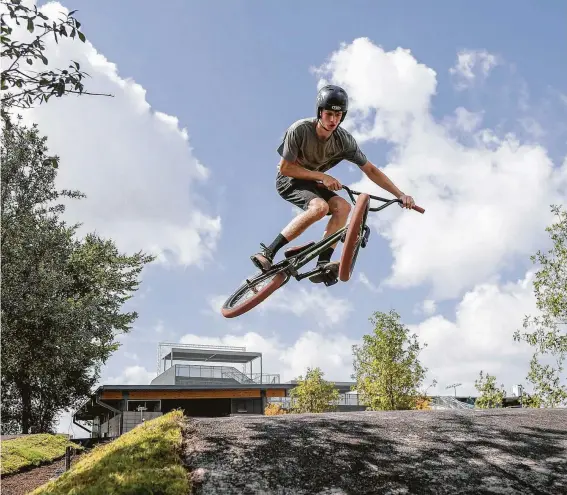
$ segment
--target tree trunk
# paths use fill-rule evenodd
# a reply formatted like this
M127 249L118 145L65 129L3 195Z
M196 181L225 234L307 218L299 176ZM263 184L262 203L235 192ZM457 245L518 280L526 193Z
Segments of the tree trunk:
M22 404L21 427L21 432L24 434L28 434L30 429L31 423L32 408L31 399L31 391L27 384L17 381L16 386L20 394Z

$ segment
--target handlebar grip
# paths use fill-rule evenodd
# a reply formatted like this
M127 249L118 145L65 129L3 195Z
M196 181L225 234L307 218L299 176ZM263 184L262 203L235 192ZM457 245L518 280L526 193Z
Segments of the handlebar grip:
M425 211L424 209L416 205L412 207L413 210L418 211L418 212L423 214Z

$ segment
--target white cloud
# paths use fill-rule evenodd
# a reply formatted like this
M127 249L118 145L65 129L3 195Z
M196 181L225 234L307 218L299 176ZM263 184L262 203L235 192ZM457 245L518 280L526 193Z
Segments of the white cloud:
M472 135L472 144L467 147L451 136L452 123L438 124L429 113L430 103L436 88L435 72L414 59L409 51L399 49L387 53L366 39L358 39L334 53L326 64L316 70L323 80L339 84L348 91L354 106L345 122L363 148L365 142L383 137L392 144L391 161L382 169L402 190L414 196L418 205L427 209L424 215L392 207L371 216L369 221L390 243L394 259L391 276L383 283L400 288L430 283L433 290L429 297L438 300L455 297L476 284L494 279L503 268L509 268L518 261L529 263L529 256L535 252L546 235L544 230L551 217L548 204L562 201L567 193L567 166L555 166L542 146L520 143L513 135L499 136L491 129L480 129ZM383 195L384 191L364 177L353 188ZM460 125L472 130L479 120L461 111Z
M333 296L328 288L313 288L307 289L300 287L289 288L285 287L278 290L256 308L262 312L268 311L287 312L291 313L299 317L307 315L315 317L319 326L324 327L336 325L342 322L353 309L352 305L346 300Z
M456 88L460 90L465 89L473 85L475 80L480 79L485 79L489 74L492 69L500 63L499 57L489 53L485 50L463 50L458 53L456 65L449 70L450 74L456 78Z
M361 141L382 138L399 141L406 137L412 122L426 114L430 104L431 95L436 91L436 74L434 70L418 63L409 50L398 48L391 52L386 52L366 38L358 38L348 45L342 44L341 49L333 53L325 64L312 70L321 77L318 86L328 82L338 83L344 87L349 95L349 111L344 126L352 130L355 138Z
M455 111L455 116L452 122L457 129L466 132L471 132L478 128L482 121L483 116L481 112L471 112L466 109L462 107L458 107Z
M278 312L283 313L289 313L299 317L312 317L320 328L336 325L344 321L353 308L349 301L333 296L328 288L314 287L307 289L300 287L282 287L257 306L250 311L264 313ZM218 315L229 295L212 295L207 298L209 308L203 311L207 313L213 312Z
M474 382L481 370L496 376L499 384L503 382L508 392L519 382L530 389L525 379L533 349L524 343L518 343L513 340L514 330L521 329L525 314L537 314L533 292L533 273L529 271L522 280L504 284L487 283L479 284L465 294L457 306L454 318L450 319L434 314L437 308L434 300L424 300L421 305L421 312L431 315L418 324L408 326L411 332L415 332L421 344L428 343L420 357L422 364L430 369L424 387L434 378L438 381L437 387L428 392L444 395L452 394L444 388L454 382L462 382L458 394L475 395ZM284 344L275 336L261 335L255 332L248 332L243 335L226 335L222 337L211 337L189 334L182 337L181 342L204 345L244 346L247 350L263 352L263 373L281 373L281 381L288 381L306 372L307 367L320 366L328 380L350 381L353 370L352 346L361 343L361 339L353 339L341 333L325 334L308 330L291 344ZM368 327L361 330L364 334L371 334L372 328ZM259 372L259 363L255 363L253 372Z
M435 313L436 309L436 303L434 300L426 299L419 304L417 308L417 311L426 315L431 315Z
M151 372L144 367L138 365L126 367L119 376L111 377L103 380L104 384L134 385L148 385L156 376L155 371Z
M304 333L291 345L285 345L275 337L263 336L255 332L248 332L243 335L226 335L222 337L208 337L192 334L188 334L182 337L180 342L188 344L211 345L243 346L248 351L263 352L263 373L278 373L282 382L291 380L300 375L305 375L307 367L320 367L325 373L325 379L340 381L350 381L352 372L352 345L360 343L341 334L323 335L316 332L309 331ZM256 361L253 365L253 372L260 372L260 363Z
M158 320L154 328L154 331L159 334L161 334L164 332L165 328L164 324L162 320Z
M380 292L383 290L379 287L378 287L369 280L367 276L364 272L359 272L358 277L358 281L362 284L372 292Z
M427 342L427 346L420 356L422 363L429 368L429 383L434 377L439 381L436 390L430 389L430 393L449 394L454 392L444 390L447 385L458 381L463 385L456 390L458 394L475 395L474 383L481 370L496 376L498 384L503 383L507 392L511 392L513 386L520 383L531 390L525 379L533 349L524 343L518 343L513 340L513 332L518 329L522 330L524 314L536 314L535 299L533 295L533 273L528 272L525 278L514 283L508 283L501 286L489 283L481 284L465 294L457 307L454 322L440 315L432 316L417 325L408 325L412 332L416 332L421 343Z
M115 240L119 248L131 252L141 249L157 255L162 263L203 266L215 248L221 229L220 218L201 211L191 187L206 180L211 173L193 154L186 129L181 128L177 118L152 109L146 98L146 90L133 80L119 75L117 66L105 58L89 41L85 43L64 38L57 43L46 39L47 55L51 67L67 67L71 60L76 60L91 77L85 79L86 89L91 92L113 94L114 98L99 96L69 96L59 99L55 98L33 110L22 112L27 122L36 122L41 132L47 135L49 151L61 157L56 187L81 190L87 195L86 199L70 202L66 214L68 221L84 223L84 231L93 231ZM57 18L60 12L69 12L60 3L48 3L40 9L49 16ZM30 36L21 25L21 36Z
M539 122L532 118L524 118L519 120L522 127L526 132L530 136L535 140L540 139L545 136L546 132L545 131Z

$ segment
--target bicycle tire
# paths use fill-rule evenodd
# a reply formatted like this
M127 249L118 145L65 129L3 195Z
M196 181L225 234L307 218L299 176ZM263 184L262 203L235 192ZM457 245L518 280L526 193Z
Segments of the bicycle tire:
M363 232L363 225L367 215L370 203L370 198L368 194L362 193L357 199L356 203L346 234L339 267L339 279L343 282L348 281L352 274L361 244Z
M239 316L249 311L265 300L268 297L275 291L287 283L290 277L283 272L276 272L274 277L266 286L256 293L249 299L245 302L235 306L234 303L238 301L238 297L243 295L248 290L256 285L245 282L238 287L234 293L229 296L223 305L221 313L225 318L231 318Z

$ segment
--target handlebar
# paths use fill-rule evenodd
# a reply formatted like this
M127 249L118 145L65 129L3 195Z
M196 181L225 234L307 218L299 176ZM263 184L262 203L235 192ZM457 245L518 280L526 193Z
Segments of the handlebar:
M373 211L373 212L381 210L394 203L402 204L403 203L400 199L394 198L396 199L387 199L372 195L369 194L369 197L372 199L384 202L385 204L379 207L373 208L369 208L369 211ZM348 193L351 200L354 204L356 201L353 195L359 195L363 192L355 191L344 185L341 187ZM422 214L426 211L424 209L416 205L413 205L412 209Z

